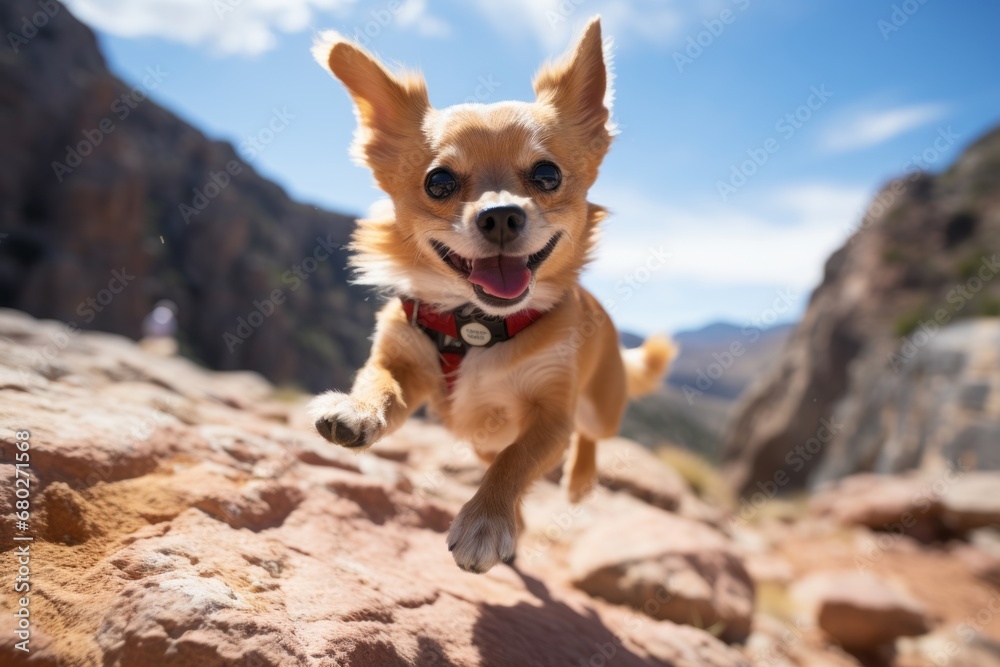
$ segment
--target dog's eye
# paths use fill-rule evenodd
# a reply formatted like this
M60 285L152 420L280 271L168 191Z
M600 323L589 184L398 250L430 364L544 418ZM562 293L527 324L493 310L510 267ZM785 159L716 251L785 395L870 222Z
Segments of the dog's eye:
M448 197L457 189L458 183L455 177L447 169L439 168L430 172L427 176L425 182L425 189L428 195L435 199L443 199Z
M559 187L561 180L561 173L558 167L554 163L544 161L537 164L532 171L530 179L535 186L544 191L552 191Z

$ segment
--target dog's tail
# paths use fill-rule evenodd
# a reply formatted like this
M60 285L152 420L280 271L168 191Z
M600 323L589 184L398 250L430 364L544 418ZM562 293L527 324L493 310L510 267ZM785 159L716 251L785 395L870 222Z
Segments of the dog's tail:
M626 372L627 386L627 391L629 398L635 398L655 391L661 384L666 374L670 363L676 356L678 348L671 340L663 336L654 335L646 339L640 347L621 350Z

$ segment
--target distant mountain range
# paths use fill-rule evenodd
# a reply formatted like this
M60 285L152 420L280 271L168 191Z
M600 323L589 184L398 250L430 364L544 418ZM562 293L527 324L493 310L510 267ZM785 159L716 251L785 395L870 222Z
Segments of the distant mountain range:
M623 425L623 434L652 446L668 442L682 446L712 458L719 456L721 436L738 398L757 380L769 373L793 329L794 324L783 324L765 329L746 327L724 322L715 322L698 329L674 333L673 338L680 347L680 353L671 366L666 383L660 392L632 403ZM624 331L620 336L625 347L633 347L641 343L643 337Z
M697 330L677 333L674 338L682 350L671 369L668 379L670 385L691 396L707 395L732 400L736 399L744 390L770 368L794 328L794 324L784 324L765 329L738 326L726 323L714 323Z

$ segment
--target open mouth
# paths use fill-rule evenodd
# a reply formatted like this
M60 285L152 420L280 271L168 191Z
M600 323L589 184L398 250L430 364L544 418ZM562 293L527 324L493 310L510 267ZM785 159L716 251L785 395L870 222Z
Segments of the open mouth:
M441 242L432 241L432 246L443 261L473 285L474 291L485 303L500 306L507 306L518 303L527 295L533 275L539 266L551 255L561 236L562 232L557 232L542 249L533 254L524 256L502 255L471 259L463 257Z

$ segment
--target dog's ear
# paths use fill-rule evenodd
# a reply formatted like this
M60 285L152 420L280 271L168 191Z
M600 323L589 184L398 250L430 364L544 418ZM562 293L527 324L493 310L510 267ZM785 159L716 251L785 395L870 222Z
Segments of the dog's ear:
M422 167L426 157L426 148L423 141L422 122L430 107L423 78L419 74L409 73L393 74L365 49L334 32L324 32L311 50L317 61L344 84L354 102L358 123L352 153L359 162L370 167L384 190L389 191L391 184L399 175Z
M544 66L536 76L533 84L538 102L549 104L556 109L560 117L578 130L582 139L594 144L591 148L607 150L614 129L611 119L611 104L613 97L610 63L606 61L605 45L602 39L600 17L595 15L588 23L576 45L559 60Z

